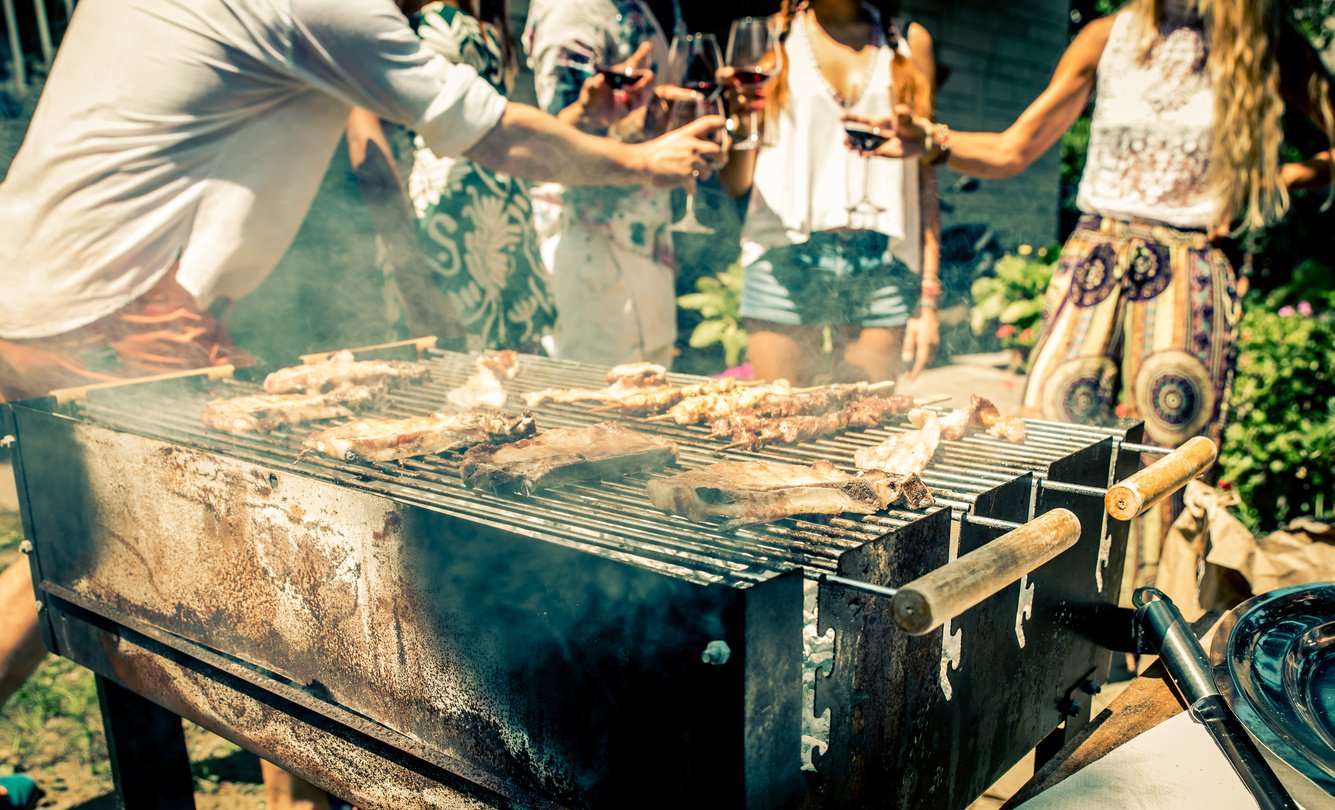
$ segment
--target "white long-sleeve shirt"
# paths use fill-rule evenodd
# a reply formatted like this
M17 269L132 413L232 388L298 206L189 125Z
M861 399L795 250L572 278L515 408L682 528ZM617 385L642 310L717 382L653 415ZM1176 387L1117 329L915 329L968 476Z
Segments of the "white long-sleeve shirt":
M507 102L469 67L455 66L422 47L393 0L84 0L79 4L23 143L0 189L0 336L19 340L61 334L113 313L147 291L175 264L178 281L205 306L215 297L237 298L257 288L290 246L335 150L350 108L356 104L411 127L438 154L456 155L470 148L499 122Z

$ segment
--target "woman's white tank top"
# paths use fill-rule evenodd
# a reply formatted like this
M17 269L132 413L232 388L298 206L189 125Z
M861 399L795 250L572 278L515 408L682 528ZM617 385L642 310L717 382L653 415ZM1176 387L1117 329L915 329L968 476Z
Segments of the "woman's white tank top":
M1221 216L1219 199L1208 188L1215 96L1212 80L1206 64L1206 42L1199 22L1170 18L1161 27L1160 38L1145 60L1141 58L1142 18L1138 13L1122 12L1116 18L1098 66L1097 91L1091 126L1087 160L1076 203L1081 211L1117 219L1158 222L1184 229L1209 229Z
M850 225L849 209L862 198L865 160L847 147L841 116L846 112L874 115L890 115L894 103L891 72L892 53L875 12L864 6L872 16L876 55L853 105L843 107L833 89L821 72L810 42L808 12L799 13L793 22L787 42L789 98L778 120L768 120L766 126L777 127L776 145L762 147L756 159L753 189L743 233L743 263L750 264L770 248L805 242L811 233L841 229ZM890 236L890 251L916 273L921 267L921 223L917 160L870 158L869 199L882 210L873 229ZM900 49L907 56L906 38L900 37Z

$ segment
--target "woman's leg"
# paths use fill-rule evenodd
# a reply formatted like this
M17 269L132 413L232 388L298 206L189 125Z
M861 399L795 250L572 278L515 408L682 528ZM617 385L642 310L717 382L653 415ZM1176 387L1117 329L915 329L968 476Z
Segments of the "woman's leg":
M41 661L46 652L40 635L29 561L21 557L0 573L0 705L4 704L23 684Z
M744 324L748 339L748 353L757 379L767 380L786 379L798 386L808 385L813 377L821 346L821 327L781 325L757 320L746 320Z
M846 345L843 352L843 358L846 363L863 371L867 380L874 382L896 379L903 372L902 353L903 339L905 331L904 327L866 327L861 329L856 339Z
M285 771L266 760L260 759L265 791L266 805L269 810L330 810L329 799L324 791Z

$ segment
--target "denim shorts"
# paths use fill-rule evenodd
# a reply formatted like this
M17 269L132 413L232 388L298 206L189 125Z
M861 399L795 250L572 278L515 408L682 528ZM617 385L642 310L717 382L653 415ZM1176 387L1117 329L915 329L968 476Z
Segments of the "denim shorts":
M772 248L746 268L741 304L741 317L791 326L837 325L842 324L889 328L904 326L917 302L920 278L888 252L889 236L872 231L815 233L805 243Z

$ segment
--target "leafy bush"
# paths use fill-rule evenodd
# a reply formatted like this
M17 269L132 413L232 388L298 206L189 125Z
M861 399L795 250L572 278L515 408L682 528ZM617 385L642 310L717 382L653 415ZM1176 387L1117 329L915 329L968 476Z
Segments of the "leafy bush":
M969 317L974 334L983 335L992 331L1003 347L1029 351L1036 342L1042 314L1044 295L1051 279L1060 250L1055 247L1034 249L1027 245L1021 245L1017 253L1004 256L995 263L993 274L976 279L972 288L974 306Z
M698 311L702 318L692 332L688 343L692 348L704 349L721 343L728 367L737 366L743 359L746 348L746 335L740 324L740 304L744 273L741 263L734 263L717 275L703 277L696 282L697 292L680 296L676 301L681 308Z
M1254 532L1271 531L1290 518L1320 515L1329 508L1326 499L1335 487L1335 315L1328 308L1334 295L1329 288L1321 291L1326 311L1321 312L1306 300L1287 303L1311 273L1320 273L1320 265L1310 264L1300 270L1293 284L1248 307L1243 319L1230 425L1226 430L1220 465L1222 482L1236 489L1242 499L1241 516Z

